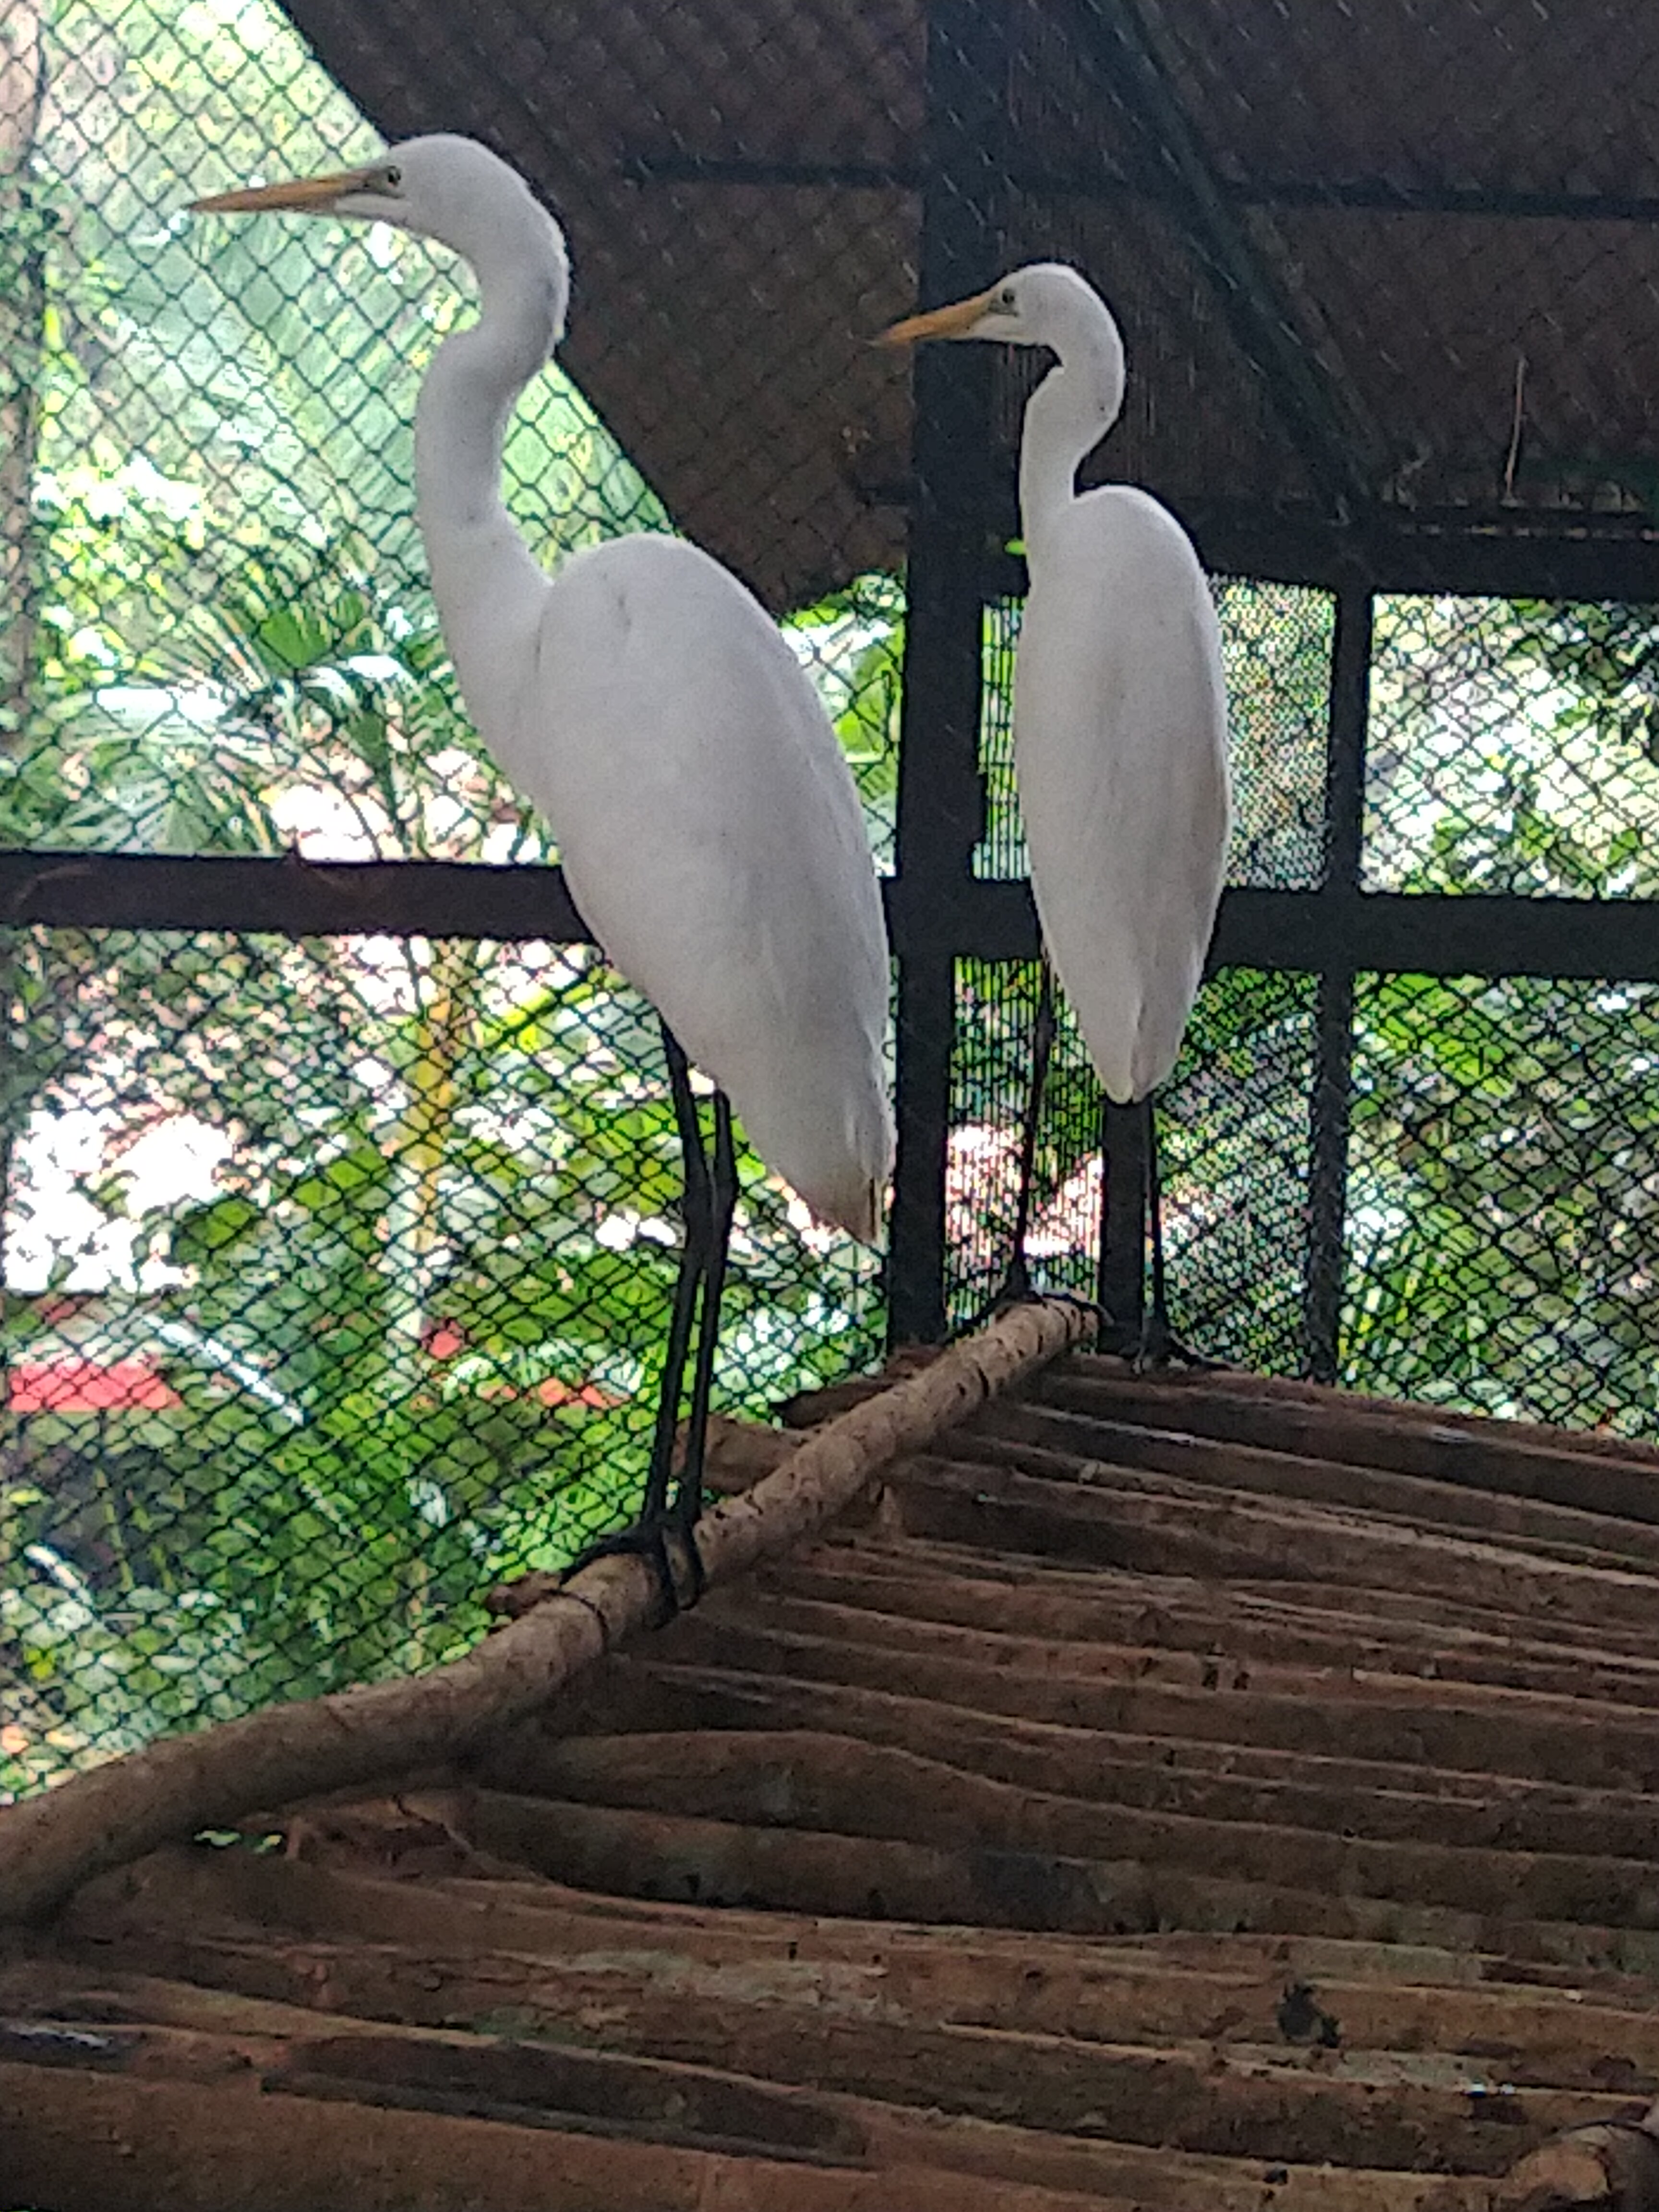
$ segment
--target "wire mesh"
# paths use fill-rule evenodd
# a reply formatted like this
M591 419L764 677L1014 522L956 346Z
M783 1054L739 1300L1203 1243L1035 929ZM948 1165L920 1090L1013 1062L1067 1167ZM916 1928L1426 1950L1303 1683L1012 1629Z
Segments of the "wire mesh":
M1512 977L1495 980L1362 976L1357 995L1344 1361L1346 1377L1371 1388L1522 1417L1652 1434L1655 1416L1653 1225L1659 1194L1654 1076L1659 1060L1659 997L1654 987Z
M1324 860L1326 750L1334 600L1328 592L1306 587L1217 577L1212 584L1221 630L1229 714L1236 826L1227 872L1231 883L1287 888L1310 887L1321 880ZM1022 602L1004 598L988 605L985 614L979 763L985 792L985 828L973 859L975 875L994 879L1023 878L1030 867L1018 801L1013 725L1013 676Z
M1301 1359L1312 1042L1312 979L1237 968L1212 978L1199 996L1180 1064L1157 1100L1164 1237L1172 1317L1178 1333L1216 1356L1265 1371L1296 1372ZM948 1198L948 1279L951 1319L960 1324L981 1310L999 1289L1010 1257L1038 986L1037 964L960 962ZM1062 1000L1040 1123L1028 1256L1039 1288L1093 1297L1105 1190L1101 1122L1104 1101L1073 1018Z
M957 1011L947 1179L947 1307L958 1324L981 1312L998 1292L1011 1255L1039 988L1039 965L963 960L957 967ZM1099 1092L1075 1021L1062 999L1056 1006L1056 1030L1041 1113L1027 1250L1035 1281L1051 1288L1092 1297L1103 1203Z
M9 1412L0 1443L0 1667L9 1680L6 1787L36 1782L167 1723L194 1722L452 1656L480 1632L482 1595L500 1574L559 1565L630 1511L642 1480L679 1242L680 1156L655 1019L587 949L454 940L9 932L0 942L15 994L7 1063L11 1148L6 1253ZM715 1386L724 1407L763 1414L775 1399L869 1362L880 1341L874 1261L843 1236L815 1231L800 1204L744 1152Z
M1581 897L1653 896L1659 884L1653 855L1659 848L1659 625L1652 605L1386 596L1377 602L1368 773L1365 881L1376 889Z
M1650 131L1659 29L1621 18L1616 73L1584 12L1384 1L1364 12L1042 0L692 0L595 12L365 0L15 0L0 30L0 848L547 864L557 842L482 753L457 697L415 532L410 426L422 371L470 307L451 257L386 228L187 219L191 198L257 177L341 167L433 118L484 137L522 167L569 231L576 279L568 342L516 411L503 454L508 505L543 564L617 531L684 529L757 586L817 684L854 769L879 866L895 869L902 677L929 557L968 572L962 650L978 663L983 821L968 889L988 898L1027 870L1013 773L1012 676L1020 623L1014 448L1040 361L1010 353L984 379L981 511L945 527L915 474L910 380L866 340L950 266L965 292L1025 258L1075 259L1117 311L1130 364L1122 422L1082 472L1152 485L1215 554L1238 808L1228 881L1249 900L1328 893L1333 592L1249 574L1250 548L1348 513L1370 537L1537 538L1535 597L1383 596L1376 600L1360 880L1368 890L1651 899L1659 801L1655 609L1640 598L1544 597L1553 557L1648 541L1655 460L1642 304L1659 284ZM0 1794L180 1724L442 1656L471 1638L495 1576L564 1559L635 1496L678 1228L659 1043L645 1008L582 948L488 939L0 930ZM1160 1113L1173 1317L1188 1340L1248 1365L1578 1423L1652 1427L1649 985L1381 974L1335 926L1291 969L1237 961L1206 982ZM885 1320L877 1264L818 1233L748 1157L719 1399L749 1411L873 1355ZM1036 986L1031 961L958 957L942 1268L953 1320L981 1306L1005 1267ZM1092 1290L1103 1212L1099 1091L1065 1007L1040 1139L1032 1255L1042 1281ZM933 775L925 763L921 832L969 818ZM1334 574L1293 552L1269 573Z

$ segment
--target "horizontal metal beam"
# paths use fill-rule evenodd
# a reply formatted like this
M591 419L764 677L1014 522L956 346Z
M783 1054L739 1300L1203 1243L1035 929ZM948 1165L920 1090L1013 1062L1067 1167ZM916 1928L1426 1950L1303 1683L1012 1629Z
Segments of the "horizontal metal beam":
M1243 502L1175 502L1211 571L1267 580L1318 583L1334 588L1352 580L1388 593L1442 592L1479 597L1659 600L1659 532L1645 517L1620 518L1508 510L1373 508L1364 526L1346 528L1324 523L1311 514Z
M1226 895L1212 964L1280 968L1334 975L1364 971L1498 978L1508 975L1659 982L1659 901L1608 901L1355 892L1334 886L1323 891L1235 890Z
M1566 518L1453 510L1426 512L1374 507L1364 526L1329 525L1306 510L1173 499L1168 501L1192 537L1212 574L1335 589L1354 581L1386 594L1443 593L1477 597L1659 601L1659 532L1644 519L1589 518L1577 526ZM1028 584L1024 561L1008 553L988 564L985 586L988 599L1023 598ZM1009 537L1016 526L1011 512L1002 519Z
M1334 884L1322 890L1231 889L1222 901L1210 967L1246 966L1340 975L1370 971L1498 977L1511 975L1659 982L1659 901L1607 901L1363 892ZM902 884L890 884L889 913L896 944L919 929L930 942L947 941L957 956L992 961L1034 959L1039 945L1036 909L1026 882L979 882L965 886L952 913L918 915L906 901Z
M0 926L270 933L295 937L378 933L592 943L557 868L404 861L312 864L297 858L219 858L0 852ZM1224 900L1211 963L1334 974L1366 971L1659 981L1659 902L1364 893L1334 885L1321 890L1230 890ZM902 879L884 884L894 949L997 961L1035 958L1039 945L1035 908L1025 881L975 880L961 884L950 902L908 895Z
M280 857L189 857L0 851L0 921L66 927L271 932L291 936L374 933L592 942L557 867L483 866L422 860L314 864L294 854Z
M1659 222L1659 197L1640 194L1527 190L1496 184L1457 185L1432 179L1405 185L1379 177L1342 179L1255 178L1231 181L1223 187L1238 203L1272 208L1322 209L1519 220L1611 222L1649 224Z
M1659 198L1650 195L1528 190L1495 184L1462 185L1433 180L1406 185L1383 178L1242 178L1217 175L1218 196L1241 207L1370 211L1520 220L1659 224ZM640 149L624 154L619 166L627 181L652 185L701 185L771 189L921 191L929 180L929 167L921 162L777 161L740 155ZM1101 165L1066 170L1016 161L1006 171L1010 188L1029 196L1116 200L1127 197L1160 199L1168 187L1154 177L1137 178Z

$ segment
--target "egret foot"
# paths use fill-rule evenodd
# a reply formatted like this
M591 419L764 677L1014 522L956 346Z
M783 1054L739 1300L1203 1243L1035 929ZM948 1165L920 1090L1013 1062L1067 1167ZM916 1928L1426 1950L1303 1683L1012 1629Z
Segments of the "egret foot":
M1164 1370L1177 1365L1194 1372L1226 1371L1229 1363L1199 1352L1175 1334L1167 1316L1151 1310L1144 1316L1132 1353L1125 1350L1137 1374L1151 1370Z
M652 1567L659 1592L660 1607L647 1625L659 1628L698 1602L707 1585L707 1573L695 1535L695 1513L688 1514L680 1498L656 1514L586 1547L561 1574L561 1583L567 1582L581 1569L605 1557L637 1557ZM677 1540L684 1569L684 1580L677 1576L670 1539Z

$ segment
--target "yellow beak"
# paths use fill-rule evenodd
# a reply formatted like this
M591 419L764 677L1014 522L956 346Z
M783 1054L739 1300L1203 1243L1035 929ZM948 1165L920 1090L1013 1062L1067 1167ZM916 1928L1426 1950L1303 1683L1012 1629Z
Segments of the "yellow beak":
M283 210L315 212L324 210L344 194L364 185L374 172L362 167L300 180L236 190L191 202L188 211L196 214Z
M995 302L995 287L957 302L898 321L878 335L872 343L886 346L899 347L930 339L963 338Z

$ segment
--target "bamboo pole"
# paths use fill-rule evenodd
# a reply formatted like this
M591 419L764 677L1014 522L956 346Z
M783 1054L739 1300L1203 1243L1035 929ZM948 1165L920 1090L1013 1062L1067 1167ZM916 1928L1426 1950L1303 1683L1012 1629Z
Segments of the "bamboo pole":
M644 1561L623 1556L599 1559L458 1661L414 1677L270 1708L197 1734L172 1737L76 1777L55 1790L0 1811L0 1921L40 1920L91 1875L210 1826L231 1825L252 1806L275 1806L456 1758L489 1733L529 1716L605 1652L645 1626L658 1599L654 1577ZM802 1544L845 1509L894 1458L922 1449L976 1408L1086 1337L1094 1324L1087 1310L1058 1302L1022 1304L943 1354L935 1363L809 1434L774 1473L713 1509L699 1526L699 1546L710 1585L731 1579L763 1558Z
M1659 2212L1659 2104L1637 2122L1591 2124L1559 2134L1523 2157L1493 2189L1493 2212L1566 2212L1571 2207L1595 2208L1595 2212Z

